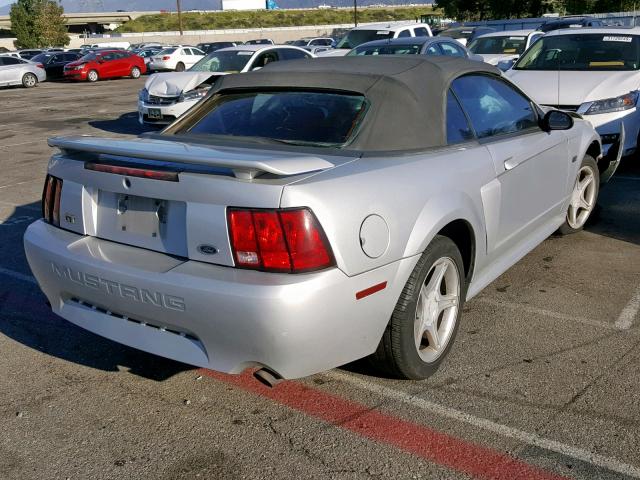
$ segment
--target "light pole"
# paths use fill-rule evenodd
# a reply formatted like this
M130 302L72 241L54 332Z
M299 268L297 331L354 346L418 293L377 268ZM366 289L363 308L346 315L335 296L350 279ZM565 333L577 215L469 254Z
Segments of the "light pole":
M357 15L357 0L354 0L354 26L356 27L358 26Z
M176 0L177 2L177 9L179 28L180 34L182 37L183 33L183 27L181 11L181 0Z

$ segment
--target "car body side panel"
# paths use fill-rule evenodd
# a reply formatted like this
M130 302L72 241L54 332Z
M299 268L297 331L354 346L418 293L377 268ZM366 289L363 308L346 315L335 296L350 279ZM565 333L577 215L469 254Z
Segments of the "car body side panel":
M408 156L368 157L289 185L284 188L281 207L308 206L314 211L324 229L333 248L338 266L348 275L356 275L400 259L420 254L439 230L452 220L462 219L471 224L479 246L478 251L484 251L485 237L480 189L495 178L491 156L485 148L474 142L464 147L454 147ZM371 258L365 254L361 245L360 229L365 218L373 214L381 216L389 228L389 246L379 258Z
M536 128L534 132L502 139L498 138L486 145L492 156L501 191L499 228L493 242L488 243L488 253L497 252L508 249L525 240L525 237L534 231L552 215L557 215L568 193L566 185L569 172L568 147L566 134L561 131L547 133ZM553 175L548 174L553 171Z

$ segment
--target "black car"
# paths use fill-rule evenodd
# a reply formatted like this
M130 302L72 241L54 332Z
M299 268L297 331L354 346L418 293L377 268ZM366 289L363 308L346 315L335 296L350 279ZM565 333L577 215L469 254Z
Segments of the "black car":
M81 54L70 52L52 52L50 53L42 53L31 58L31 61L37 63L42 64L47 74L47 79L60 78L64 77L64 67L65 65L81 58Z
M208 54L223 48L234 47L238 45L234 42L226 42L220 41L222 42L215 42L201 43L197 44L197 48L198 48Z
M548 21L537 29L545 33L550 31L567 28L584 27L600 27L604 26L603 22L597 18L577 16L575 17L566 17L559 19Z

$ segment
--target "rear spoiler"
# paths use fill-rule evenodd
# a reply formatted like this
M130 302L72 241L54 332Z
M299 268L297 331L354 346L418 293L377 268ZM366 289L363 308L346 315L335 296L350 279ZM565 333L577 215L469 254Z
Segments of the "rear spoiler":
M82 152L152 160L227 168L231 170L236 178L250 180L265 172L280 176L289 176L332 168L336 165L317 156L282 152L272 152L264 150L257 153L246 150L192 144L175 141L142 138L132 139L123 139L86 136L66 136L48 138L48 146L59 148L62 152Z

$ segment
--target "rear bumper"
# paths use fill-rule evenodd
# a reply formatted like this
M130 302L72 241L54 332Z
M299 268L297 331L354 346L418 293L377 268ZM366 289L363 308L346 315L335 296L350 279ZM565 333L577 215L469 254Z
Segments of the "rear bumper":
M38 221L28 227L24 237L25 249L30 266L54 312L74 324L122 344L190 364L229 373L238 373L247 367L266 366L286 378L297 378L338 366L368 355L375 350L401 291L418 257L404 259L354 277L348 277L337 268L301 275L276 274L236 269L175 258L159 253L71 233ZM355 293L384 281L388 282L385 290L356 301Z

